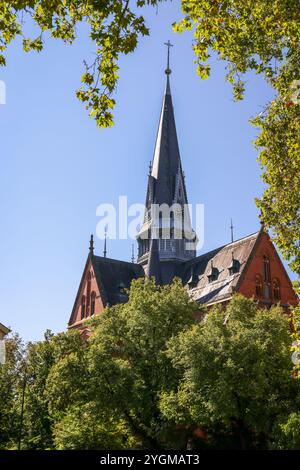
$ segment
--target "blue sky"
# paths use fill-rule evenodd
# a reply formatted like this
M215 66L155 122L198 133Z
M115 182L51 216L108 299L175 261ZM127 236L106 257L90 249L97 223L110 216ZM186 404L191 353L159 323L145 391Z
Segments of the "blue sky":
M258 212L253 199L261 194L263 187L259 177L260 170L252 143L256 132L248 123L249 118L259 112L273 93L259 77L248 76L245 101L233 103L231 89L224 79L224 64L214 59L211 79L202 82L196 74L190 33L180 35L172 33L171 24L180 17L179 1L147 10L147 22L151 29L151 36L141 40L135 54L120 59L120 78L116 94L115 127L100 131L75 96L83 69L82 60L92 58L94 47L88 39L84 26L74 46L66 46L55 40L48 41L42 53L23 54L19 42L11 45L7 57L8 68L0 70L0 79L5 81L7 89L7 104L0 106L0 180L2 229L0 233L0 248L1 322L18 331L25 340L39 340L47 327L58 333L66 328L88 251L89 236L96 231L96 208L102 202L117 203L119 195L127 195L129 203L144 202L149 162L152 158L165 82L166 49L163 43L170 38L174 45L171 56L171 85L179 140L189 199L192 204L205 203L205 235L204 252L230 241L230 217L234 222L236 239L259 229ZM108 240L108 257L131 260L131 240ZM95 240L96 253L102 254L103 241Z

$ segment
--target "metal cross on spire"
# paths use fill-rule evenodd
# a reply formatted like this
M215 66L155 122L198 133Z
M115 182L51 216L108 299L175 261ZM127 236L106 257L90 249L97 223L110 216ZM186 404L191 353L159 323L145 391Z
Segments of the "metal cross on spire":
M173 43L172 45L169 39L167 43L163 43L167 46L168 50L167 55L167 67L165 71L166 74L169 75L171 74L170 63L170 47L173 47Z

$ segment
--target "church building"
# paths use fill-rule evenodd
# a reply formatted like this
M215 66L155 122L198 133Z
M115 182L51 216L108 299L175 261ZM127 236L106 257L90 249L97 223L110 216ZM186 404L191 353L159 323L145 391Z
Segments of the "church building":
M153 159L149 170L144 221L137 236L138 250L137 262L126 262L108 258L105 249L104 256L99 256L94 253L93 237L91 237L89 252L68 325L69 328L81 328L85 320L102 312L105 307L127 301L126 289L130 287L131 281L144 276L155 277L157 284L169 284L174 277L179 277L193 299L200 304L212 305L218 303L228 302L234 293L240 293L247 297L256 299L261 306L269 306L279 304L285 308L297 305L298 300L289 277L269 236L262 225L259 231L196 257L197 236L192 227L186 208L188 201L184 175L182 167L176 130L170 83L170 69L168 64L166 71L166 84ZM166 213L157 213L151 209L157 206L171 207L175 209ZM180 222L184 216L184 232Z

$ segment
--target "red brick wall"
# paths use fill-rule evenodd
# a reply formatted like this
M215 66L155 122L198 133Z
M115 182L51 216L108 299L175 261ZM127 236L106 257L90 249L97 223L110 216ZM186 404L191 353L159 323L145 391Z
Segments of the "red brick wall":
M86 298L86 314L85 319L90 317L90 313L91 303L88 310L87 306L87 296L88 278L88 274L91 273L91 287L90 291L96 293L95 306L95 315L96 315L102 312L104 308L104 305L100 295L94 271L90 261L86 269L85 274L79 293L73 312L69 325L69 327L77 327L81 326L84 320L81 319L81 299L84 294Z
M297 305L298 301L290 282L289 278L269 237L266 233L263 233L256 247L254 255L246 272L242 280L240 287L238 291L246 297L253 297L257 298L255 290L255 280L256 274L259 274L263 281L264 277L263 262L263 256L266 255L270 261L270 270L271 284L270 288L271 294L271 298L269 301L262 296L260 300L267 303L269 302L276 303L274 300L272 288L272 280L276 278L279 280L280 286L280 294L281 298L280 303L285 306L289 304L293 306Z

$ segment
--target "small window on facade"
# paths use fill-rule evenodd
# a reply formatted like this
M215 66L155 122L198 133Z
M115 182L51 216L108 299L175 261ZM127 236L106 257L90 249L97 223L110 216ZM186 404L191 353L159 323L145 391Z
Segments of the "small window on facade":
M211 267L210 271L208 275L208 279L209 283L210 283L218 279L219 274L219 270L215 267L213 265L213 261L211 261Z
M262 297L263 293L263 289L261 277L258 274L255 279L255 292L257 297Z
M264 287L264 296L266 299L270 299L270 286L267 284L265 284Z
M232 261L230 266L229 269L229 275L232 275L239 272L240 268L240 262L236 259L232 257Z
M86 299L84 295L83 295L81 299L81 318L82 320L85 316L86 312Z
M199 281L199 277L194 270L194 269L192 266L191 273L191 274L189 279L187 283L189 288L191 289L197 286L197 285Z
M91 297L91 316L95 314L95 307L96 293L93 291L92 290Z
M270 263L269 258L265 255L264 255L263 259L263 263L264 281L266 282L270 282Z
M280 292L280 288L279 281L276 279L274 279L272 284L273 296L274 301L278 302L278 300L279 302L281 297Z

